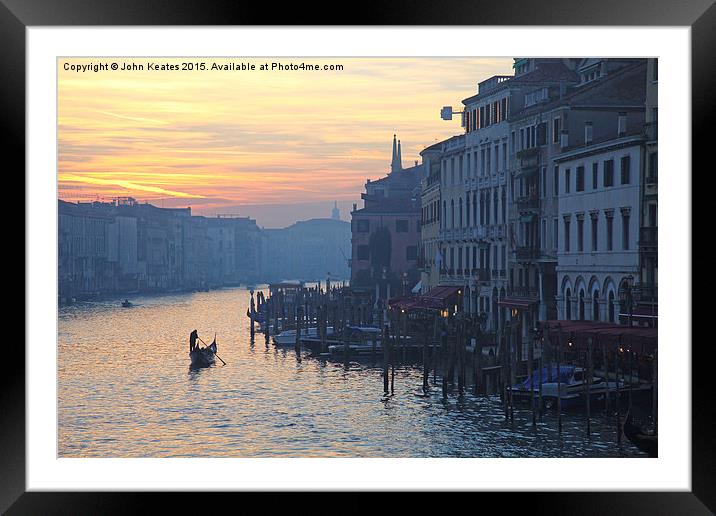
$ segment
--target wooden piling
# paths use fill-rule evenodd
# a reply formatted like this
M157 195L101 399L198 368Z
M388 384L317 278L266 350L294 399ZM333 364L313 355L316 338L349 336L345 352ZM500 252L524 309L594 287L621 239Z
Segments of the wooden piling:
M388 357L389 349L389 329L386 323L383 328L382 339L383 363L383 380L384 392L386 395L389 391L389 380L388 376L389 372L388 370L389 366L389 355Z
M587 437L591 439L591 391L593 371L592 358L592 346L593 342L591 337L587 337L587 342L586 371L587 375L586 404L586 425Z
M536 411L535 407L534 386L533 366L534 356L534 340L529 340L528 357L528 377L530 382L529 384L530 392L529 396L531 408L532 416L532 426L536 428Z
M658 349L655 348L652 363L652 413L654 428L655 435L657 435L658 427L658 365L657 361L658 353Z
M562 417L561 394L561 368L562 342L562 334L561 325L558 328L558 343L556 355L557 357L557 400L558 422L558 431L561 436L562 430Z

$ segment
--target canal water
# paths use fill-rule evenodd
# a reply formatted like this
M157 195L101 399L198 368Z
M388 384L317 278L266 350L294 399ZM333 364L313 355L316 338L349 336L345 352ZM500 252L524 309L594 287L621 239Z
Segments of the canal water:
M303 354L297 358L295 350L266 346L262 334L251 345L247 312L249 293L241 288L206 292L131 297L134 307L121 308L121 300L82 303L60 308L58 316L58 453L60 457L581 457L644 456L625 439L618 448L614 421L601 411L593 415L590 438L586 434L584 415L578 412L564 414L562 436L558 434L556 414L548 412L535 430L529 408L516 408L513 422L506 422L499 397L451 394L446 401L442 399L440 377L427 396L422 393L421 366L396 367L394 396L384 396L381 365L352 362L348 366ZM196 370L189 369L188 336L194 328L208 344L217 334L218 354L227 364Z

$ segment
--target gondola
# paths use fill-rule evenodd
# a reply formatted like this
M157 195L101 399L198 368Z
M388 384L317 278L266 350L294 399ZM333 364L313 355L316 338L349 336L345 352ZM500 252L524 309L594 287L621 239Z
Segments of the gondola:
M646 453L651 457L658 457L658 449L657 434L649 430L638 424L631 411L628 411L623 426L623 431L628 440L634 444L638 449Z
M194 368L203 367L207 367L214 363L217 349L216 339L208 346L204 348L200 348L198 347L189 353L191 361L191 366Z
M121 306L126 308L129 307L133 306L133 304L127 300L125 299L126 300L121 303Z

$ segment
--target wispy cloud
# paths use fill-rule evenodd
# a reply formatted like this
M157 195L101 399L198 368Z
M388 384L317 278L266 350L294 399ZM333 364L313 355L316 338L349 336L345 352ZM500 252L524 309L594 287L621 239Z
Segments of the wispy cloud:
M146 71L114 73L110 71L78 75L60 70L58 128L59 141L58 180L62 185L82 186L65 191L87 194L132 195L142 200L155 198L200 199L206 210L235 205L321 203L333 200L358 202L364 181L381 177L389 170L392 134L397 133L402 142L404 166L412 165L424 147L460 132L459 121L445 122L438 117L442 105L459 106L462 99L474 94L478 81L511 71L511 60L502 58L312 58L281 61L344 64L342 72L208 72L204 74L162 73ZM72 59L76 64L90 59Z

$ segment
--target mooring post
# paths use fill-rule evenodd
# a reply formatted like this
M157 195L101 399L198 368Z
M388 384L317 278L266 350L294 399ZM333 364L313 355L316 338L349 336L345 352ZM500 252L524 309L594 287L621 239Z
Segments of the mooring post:
M381 344L383 353L383 380L384 392L386 395L389 391L389 380L388 376L389 372L388 370L389 366L389 355L388 357L389 349L389 328L387 323L383 326L382 340Z
M391 394L394 394L394 389L395 367L395 345L394 347L395 341L395 332L393 335L393 340L391 340L390 348L389 353L389 358L391 365L391 382L390 388Z
M615 381L616 385L615 408L615 414L617 437L617 443L620 448L621 446L621 442L622 432L620 410L620 401L621 395L619 385L619 367L621 338L620 338L616 348L615 357Z
M593 370L592 357L592 347L593 341L591 337L588 337L587 342L587 354L586 358L587 372L586 406L586 425L587 435L591 440L591 391Z
M530 391L529 396L531 406L532 418L532 426L536 428L536 412L534 390L534 386L535 380L533 372L534 350L534 339L530 339L528 342L529 346L528 351L528 369L529 387Z
M252 342L254 341L255 331L254 325L255 321L255 309L254 292L253 288L250 292L250 337Z
M562 344L562 333L561 324L558 327L558 343L556 355L557 359L557 400L558 422L558 431L561 436L562 430L562 417L561 394L561 366Z
M538 418L541 423L543 419L543 380L544 382L543 374L544 362L543 358L544 354L544 335L543 331L539 338L540 348L540 353L538 361L539 375L538 382L539 380L538 393Z
M428 361L428 345L430 337L428 329L429 329L429 324L427 319L424 319L422 327L423 327L423 391L424 393L428 391L429 362Z
M301 309L297 308L296 328L295 349L297 356L300 356L301 346L301 326L302 328L301 320L302 322L301 315Z
M658 349L654 347L654 353L652 363L652 413L654 428L654 432L657 436L658 428L658 364L657 366Z

